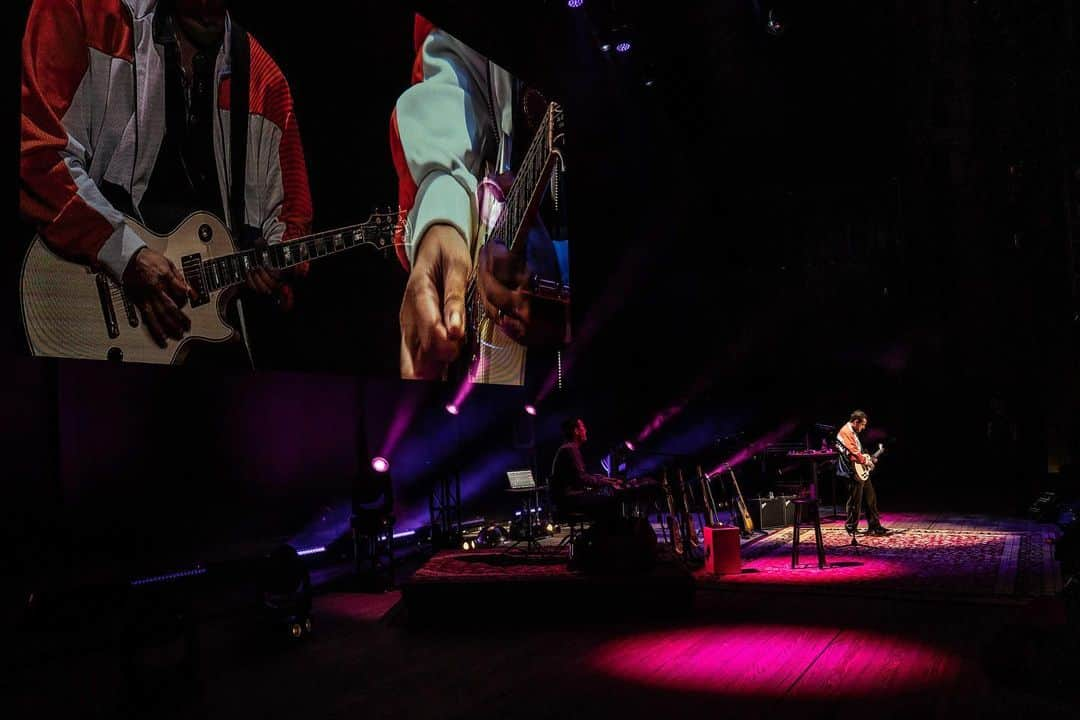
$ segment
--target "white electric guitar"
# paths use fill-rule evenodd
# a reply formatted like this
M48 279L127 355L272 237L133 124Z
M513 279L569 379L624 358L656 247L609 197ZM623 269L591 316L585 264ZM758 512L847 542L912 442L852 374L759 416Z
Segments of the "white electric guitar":
M869 478L871 473L876 466L877 459L883 454L885 448L883 444L879 444L879 448L874 454L867 457L867 463L860 463L852 457L852 463L856 477L860 483L864 483Z
M564 131L562 110L557 103L550 103L507 192L502 194L495 179L487 178L483 184L489 195L480 209L481 221L478 232L477 247L489 242L503 243L510 254L524 264L527 233L549 184L557 201L558 174L563 168ZM478 268L474 268L467 291L466 306L468 321L468 349L462 355L469 365L467 372L472 382L517 385L524 383L526 348L503 333L495 318L489 317L482 303L477 285ZM529 278L525 290L534 302L549 302L564 307L564 340L568 329L570 288L558 282L534 276Z
M226 306L254 267L285 269L301 263L364 245L382 249L392 247L395 225L402 221L399 213L391 210L374 214L361 224L238 252L226 225L211 213L197 212L187 217L171 234L159 236L130 218L127 223L149 247L172 261L198 297L182 310L191 321L191 330L178 342L170 341L164 349L156 343L125 290L107 274L61 258L38 237L33 240L24 259L20 281L22 316L30 348L33 355L165 364L181 364L195 342L221 343L231 340L236 332L225 320Z

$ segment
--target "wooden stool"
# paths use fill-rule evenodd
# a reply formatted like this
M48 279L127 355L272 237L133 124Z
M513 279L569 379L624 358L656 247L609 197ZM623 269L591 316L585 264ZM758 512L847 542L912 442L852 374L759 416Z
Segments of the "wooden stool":
M796 568L799 562L800 528L804 510L810 513L815 534L819 568L823 569L826 565L825 553L820 520L820 512L817 499L806 498L792 500L795 506L794 513L793 541L792 552L792 568Z

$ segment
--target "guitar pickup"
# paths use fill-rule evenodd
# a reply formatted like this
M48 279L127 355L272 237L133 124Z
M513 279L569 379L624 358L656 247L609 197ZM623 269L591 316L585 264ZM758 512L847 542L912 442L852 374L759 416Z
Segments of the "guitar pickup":
M556 281L540 278L537 274L533 274L529 282L529 292L538 299L564 303L569 303L571 298L571 291L569 286Z
M119 331L117 318L112 301L111 289L108 278L103 273L98 273L95 278L95 282L104 319L108 336L111 340L119 337Z
M196 298L191 301L191 307L195 308L210 302L210 297L206 285L201 254L197 253L181 257L181 269L185 279L196 293Z

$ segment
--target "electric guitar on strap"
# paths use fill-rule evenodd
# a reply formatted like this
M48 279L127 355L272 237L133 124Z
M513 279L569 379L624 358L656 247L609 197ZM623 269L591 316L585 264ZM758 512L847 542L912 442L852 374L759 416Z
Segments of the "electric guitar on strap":
M33 240L24 258L20 280L22 318L30 348L33 355L165 364L181 364L195 343L223 343L234 338L236 332L225 319L226 307L254 268L281 269L366 245L381 250L393 247L394 227L402 220L398 212L390 210L374 213L363 223L238 252L228 229L216 216L205 212L192 213L171 233L160 236L130 218L125 222L150 248L171 260L198 297L182 309L191 321L190 331L180 340L161 348L153 339L140 314L120 284L105 273L61 258L39 237Z
M855 477L861 483L865 483L869 478L876 465L878 459L883 453L885 449L883 444L879 444L879 448L874 454L869 456L867 463L860 463L852 457L851 459Z
M513 263L524 268L528 231L547 188L551 186L553 200L558 203L558 173L564 169L562 150L564 143L563 113L560 106L552 101L546 111L508 191L504 195L497 179L489 177L481 182L477 255L466 293L468 345L462 355L469 363L468 376L473 382L520 385L524 382L526 347L506 335L498 325L498 318L491 318L485 310L477 283L481 247L488 243L499 243L505 246ZM560 282L540 277L533 273L523 289L534 303L561 306L563 342L568 338L570 288Z

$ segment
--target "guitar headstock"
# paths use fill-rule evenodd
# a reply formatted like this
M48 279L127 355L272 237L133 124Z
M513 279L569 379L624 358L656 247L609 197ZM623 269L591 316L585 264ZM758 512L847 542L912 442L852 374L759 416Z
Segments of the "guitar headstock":
M365 228L364 237L365 241L379 248L393 247L398 237L403 238L407 236L407 211L387 206L377 210L371 214L363 224Z

